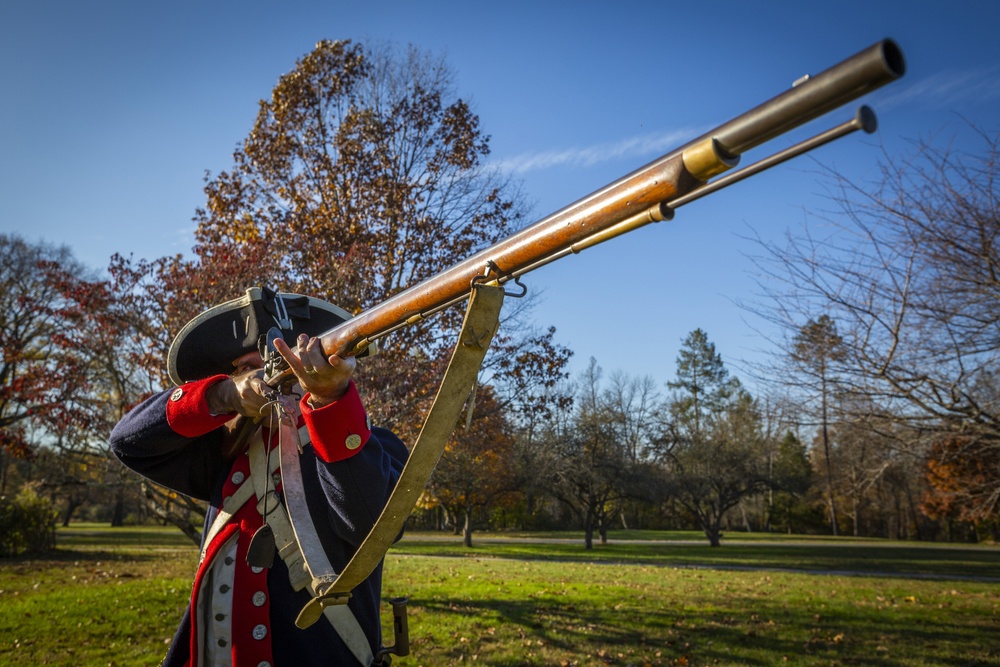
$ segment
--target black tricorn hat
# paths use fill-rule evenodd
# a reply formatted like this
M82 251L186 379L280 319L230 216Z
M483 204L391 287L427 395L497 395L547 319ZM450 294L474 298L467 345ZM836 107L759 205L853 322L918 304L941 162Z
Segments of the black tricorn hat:
M232 362L240 356L259 349L259 340L273 327L279 328L285 341L293 348L300 333L317 336L352 317L348 312L334 305L315 298L296 294L278 293L265 287L251 287L243 296L208 309L187 323L175 337L168 354L168 371L171 381L178 384L220 374L230 374L234 369Z

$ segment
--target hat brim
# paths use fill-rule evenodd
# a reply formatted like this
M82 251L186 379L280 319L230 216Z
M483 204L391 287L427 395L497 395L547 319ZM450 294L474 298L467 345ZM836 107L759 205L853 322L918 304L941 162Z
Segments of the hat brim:
M348 312L337 306L315 298L296 294L280 293L282 299L295 302L299 306L289 313L290 327L281 327L279 321L264 308L265 293L260 287L253 287L243 296L208 309L187 323L176 336L170 347L167 363L169 376L172 382L179 384L220 374L230 374L234 370L233 361L247 353L257 350L259 338L275 325L281 329L283 337L289 345L294 345L298 336L303 333L312 336L323 334L351 317Z

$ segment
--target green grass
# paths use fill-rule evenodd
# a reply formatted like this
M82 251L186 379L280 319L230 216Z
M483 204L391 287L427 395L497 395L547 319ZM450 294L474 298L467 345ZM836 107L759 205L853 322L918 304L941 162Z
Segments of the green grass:
M697 535L656 535L658 541L623 542L643 536L612 535L612 544L585 551L577 534L572 542L539 543L523 538L494 543L482 536L471 551L457 541L414 534L391 549L386 561L385 597L409 595L412 656L394 659L396 667L470 664L559 666L646 665L806 665L965 666L1000 665L1000 583L968 580L967 575L1000 577L1000 548L957 547L847 540L741 539L716 549L687 541ZM52 558L0 560L0 665L157 665L186 604L198 550L176 531L76 526L58 533L60 549ZM825 569L862 571L866 576L815 574ZM384 615L387 637L392 637L387 604ZM739 569L708 569L692 565Z
M1000 657L998 594L995 585L786 574L679 570L661 567L399 556L387 562L387 594L411 593L415 600L411 629L415 664L438 665L474 662L490 665L974 665L998 664Z
M443 539L438 535L411 534L392 548L394 552L413 555L474 556L579 562L627 563L665 566L814 571L944 578L986 578L1000 583L1000 549L975 545L955 545L890 542L883 540L826 539L800 538L796 540L785 537L733 541L719 548L711 548L692 532L654 540L638 540L613 536L606 545L595 544L593 550L585 550L580 539L568 539L552 534L532 540L525 536L497 540L493 535L473 540L473 549L464 548L459 538Z
M179 621L189 595L197 554L196 549L166 549L149 554L149 547L123 549L105 545L103 549L58 551L54 556L42 559L0 561L0 665L157 665L164 655L166 641Z
M57 529L57 543L60 548L80 548L113 546L118 549L125 548L134 549L171 547L180 548L193 548L194 544L190 539L177 529L157 526L132 526L112 528L106 524L86 523L73 523L70 527Z

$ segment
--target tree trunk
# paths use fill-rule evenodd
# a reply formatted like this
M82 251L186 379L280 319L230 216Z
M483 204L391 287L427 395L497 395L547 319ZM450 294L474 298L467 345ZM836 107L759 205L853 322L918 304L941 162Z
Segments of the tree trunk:
M472 512L470 508L466 508L465 513L465 518L463 530L463 542L464 546L470 548L473 546L472 541L472 523L471 516Z
M64 513L62 523L63 527L68 527L70 523L72 515L78 507L82 505L82 501L72 497L69 498L66 509Z
M162 505L156 502L156 496L151 487L144 483L141 486L143 494L146 499L147 508L156 516L167 524L176 526L196 545L200 545L202 536L198 529L190 520L190 513L183 514L176 512L170 512Z
M122 527L124 524L124 495L120 487L116 495L113 513L111 521L111 527Z
M773 493L773 488L769 486L766 497L764 529L764 533L770 533L772 529L772 516L774 504Z
M0 498L6 495L8 468L10 457L7 453L6 449L0 446Z
M722 534L721 530L722 514L716 517L712 517L705 514L702 515L702 522L703 530L710 543L710 547L717 547L721 546L721 540Z
M822 372L822 395L821 399L822 403L821 407L822 411L822 438L826 468L826 479L832 535L838 536L838 521L834 499L833 480L828 425L827 382L825 368Z
M746 532L750 533L754 532L750 523L743 501L741 499L739 505L741 516Z

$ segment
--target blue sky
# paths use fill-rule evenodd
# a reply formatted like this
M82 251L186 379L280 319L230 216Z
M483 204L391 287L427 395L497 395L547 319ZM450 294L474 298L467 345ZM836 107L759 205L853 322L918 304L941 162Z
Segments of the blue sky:
M232 151L249 130L260 98L321 38L410 43L444 56L455 72L457 92L472 103L492 141L492 156L519 179L538 219L649 162L679 144L775 96L803 74L819 72L886 36L898 41L909 67L905 78L862 99L879 114L879 133L853 136L681 209L673 222L654 225L527 275L528 288L542 294L534 316L539 326L556 325L560 342L576 350L575 371L593 355L606 370L671 380L681 339L697 326L705 330L733 371L767 345L752 317L734 303L754 296L751 233L775 240L815 211L829 210L819 163L858 181L875 177L883 151L904 155L917 138L967 139L965 119L995 132L1000 118L1000 51L995 34L1000 18L999 2L886 2L843 0L836 2L518 2L492 3L383 0L379 2L200 2L8 0L0 8L0 230L71 247L78 259L99 271L115 252L150 259L191 249L194 209L204 203L202 175L230 167ZM855 104L770 144L776 150L852 116ZM762 147L744 156L744 166L769 152Z

